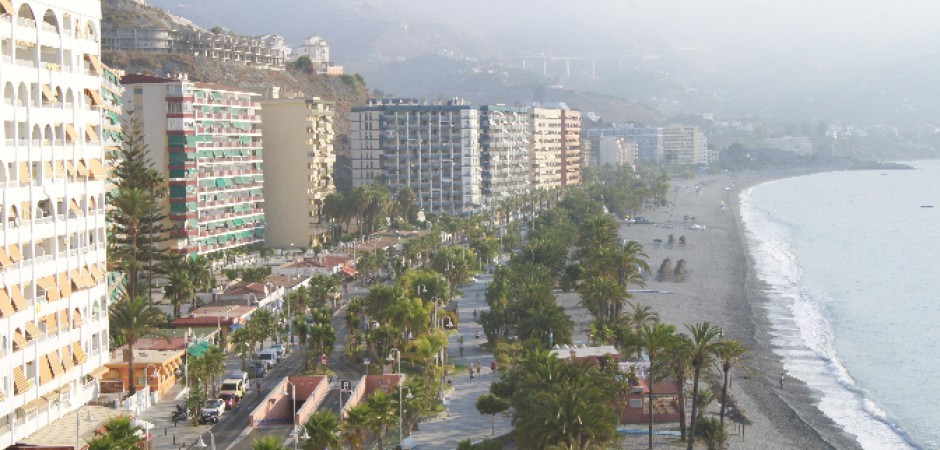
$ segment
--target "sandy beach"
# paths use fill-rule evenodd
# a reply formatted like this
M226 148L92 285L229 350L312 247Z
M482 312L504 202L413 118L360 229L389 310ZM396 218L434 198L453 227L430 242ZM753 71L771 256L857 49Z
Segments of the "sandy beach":
M645 289L657 293L637 292L630 301L652 306L664 322L676 325L681 332L685 323L708 321L723 328L725 337L737 339L749 347L749 353L745 363L751 370L733 369L730 393L736 405L753 423L742 432L734 427L729 449L850 449L859 447L852 437L844 433L814 406L815 397L807 387L796 379L786 379L781 390L778 379L783 372L781 362L769 346L770 339L764 307L767 301L748 255L738 213L738 196L741 190L766 180L788 176L784 174L757 173L746 175L715 175L686 180L673 180L669 206L641 213L654 223L648 224L621 225L620 236L641 243L649 256L649 264L654 274L665 258L670 258L673 265L680 259L685 259L687 271L683 279L649 277ZM586 329L590 316L579 306L577 293L559 293L559 301L576 321L576 341L587 341ZM658 436L655 441L658 448L684 448L683 444L668 436ZM624 448L646 448L646 435L627 437ZM667 244L671 233L677 242L684 235L687 244ZM662 430L678 430L677 424L656 427ZM717 399L709 410L717 412Z

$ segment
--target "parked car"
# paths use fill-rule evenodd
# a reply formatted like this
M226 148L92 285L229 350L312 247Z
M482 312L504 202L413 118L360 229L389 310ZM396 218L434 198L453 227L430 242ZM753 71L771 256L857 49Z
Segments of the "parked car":
M208 414L215 414L220 416L224 413L225 407L225 402L221 399L210 399L205 402L202 408L202 413L204 417Z
M240 400L240 398L232 393L220 393L220 399L224 402L224 406L226 410L230 410L235 408Z
M648 218L641 216L639 216L634 219L634 223L639 224L648 224L652 223Z
M275 344L270 347L271 350L275 351L278 363L281 359L283 359L286 354L286 348L279 344Z
M259 378L263 377L267 369L267 365L265 362L258 360L253 360L249 365L249 375L254 378Z

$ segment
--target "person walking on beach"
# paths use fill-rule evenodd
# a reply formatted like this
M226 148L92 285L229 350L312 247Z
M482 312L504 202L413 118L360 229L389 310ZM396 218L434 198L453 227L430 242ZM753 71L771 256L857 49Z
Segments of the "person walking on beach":
M780 375L779 382L780 388L782 389L784 388L784 384L785 376L782 372Z

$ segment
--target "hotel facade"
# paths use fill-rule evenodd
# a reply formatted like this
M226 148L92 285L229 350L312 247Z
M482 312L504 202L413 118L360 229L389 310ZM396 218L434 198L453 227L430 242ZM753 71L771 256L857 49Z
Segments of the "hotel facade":
M0 161L0 182L3 186L0 245L0 447L12 445L98 396L98 377L108 359L108 320L105 203L107 169L102 141L110 139L115 130L107 116L105 92L105 72L99 61L100 47L99 36L101 7L98 0L0 0L0 85L4 96L0 109L3 121ZM118 89L113 82L107 88Z

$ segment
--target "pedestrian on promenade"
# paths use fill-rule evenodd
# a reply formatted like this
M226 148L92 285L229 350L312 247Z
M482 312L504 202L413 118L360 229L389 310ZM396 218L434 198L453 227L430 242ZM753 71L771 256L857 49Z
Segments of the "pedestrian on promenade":
M496 372L497 370L497 364L495 360L492 360L490 364L490 368L492 372Z
M474 377L474 372L472 364L470 365L468 365L468 371L471 382L472 381Z
M480 362L478 361L475 366L476 370L476 373L479 374L481 373L482 366Z
M781 389L785 388L784 387L784 384L785 376L782 372L779 379L779 384Z
M463 357L464 353L464 350L463 343L459 343L459 356L462 357Z
M474 309L473 312L473 317L474 321L476 321L478 317L478 314L476 309Z

